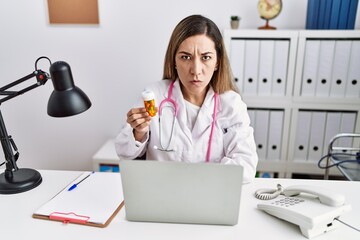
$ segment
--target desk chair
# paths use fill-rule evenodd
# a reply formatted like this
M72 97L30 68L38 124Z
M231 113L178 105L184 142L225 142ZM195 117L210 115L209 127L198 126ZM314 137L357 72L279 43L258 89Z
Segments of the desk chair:
M330 163L337 163L342 159L336 159L333 157L337 154L346 153L354 154L353 155L354 160L360 156L360 133L341 133L334 136L330 141L328 149L328 153L326 161L326 166L324 178L327 181L329 177L329 167ZM354 168L349 168L338 165L337 166L344 175L348 180L359 180L357 176L360 176L360 163L353 162Z

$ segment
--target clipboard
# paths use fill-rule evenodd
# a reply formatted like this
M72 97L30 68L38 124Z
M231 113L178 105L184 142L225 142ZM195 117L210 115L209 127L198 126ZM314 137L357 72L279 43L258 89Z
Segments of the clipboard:
M84 172L56 195L33 213L32 217L34 218L47 220L60 221L64 223L72 223L104 228L106 227L121 209L124 205L120 174L118 173L95 172L89 176L90 172ZM72 185L81 182L77 187L70 191L68 190Z

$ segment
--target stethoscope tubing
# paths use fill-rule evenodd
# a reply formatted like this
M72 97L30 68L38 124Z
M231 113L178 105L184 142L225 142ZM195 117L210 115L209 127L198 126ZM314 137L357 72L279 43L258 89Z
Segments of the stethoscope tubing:
M217 118L217 110L216 112L218 105L218 96L216 92L214 94L214 102L213 119L211 129L210 135L209 138L208 147L206 157L206 162L208 162L210 161L211 151L212 142L214 129L216 120Z
M162 137L161 124L162 126L161 119L162 119L161 117L160 110L159 113L159 141L161 148L157 148L157 149L162 151L171 152L175 150L170 150L169 148L172 141L175 125L176 123L177 105L174 104L177 104L173 101L168 101L173 104L174 112L173 118L172 125L170 133L170 135L168 143L166 147L163 146ZM161 106L161 109L165 107L163 106ZM166 107L171 107L169 106L168 106ZM160 106L159 107L160 109Z
M175 81L172 81L169 87L168 94L168 96L163 100L161 102L158 108L159 120L159 138L160 148L155 146L153 147L159 151L172 152L175 150L169 149L170 145L171 144L177 117L179 108L178 109L178 104L172 99L171 99L173 88ZM161 120L162 112L165 107L171 107L169 106L165 106L166 102L173 106L172 107L174 112L174 114L171 131L170 133L170 137L166 148L163 147L162 138L161 125ZM214 96L214 102L213 119L211 127L209 139L208 143L208 147L206 155L206 162L210 162L211 150L213 135L217 117L218 101L218 95L215 91Z

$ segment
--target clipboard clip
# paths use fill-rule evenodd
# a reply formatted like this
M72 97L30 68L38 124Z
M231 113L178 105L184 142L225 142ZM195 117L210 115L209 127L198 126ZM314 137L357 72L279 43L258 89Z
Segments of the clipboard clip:
M86 224L90 218L91 217L86 216L78 215L72 212L66 213L56 212L54 212L49 215L49 219L52 220L61 221L65 224L69 223L69 222L73 223Z

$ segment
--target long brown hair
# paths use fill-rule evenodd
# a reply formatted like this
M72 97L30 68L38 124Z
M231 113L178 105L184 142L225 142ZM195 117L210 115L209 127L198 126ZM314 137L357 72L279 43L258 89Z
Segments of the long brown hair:
M238 92L237 88L234 82L229 62L221 32L213 21L201 15L191 15L180 21L173 31L169 43L165 57L164 66L163 79L174 79L179 78L175 66L175 55L181 43L186 39L192 36L205 34L208 37L214 42L217 55L218 66L209 84L211 85L215 92L220 94L230 90Z

